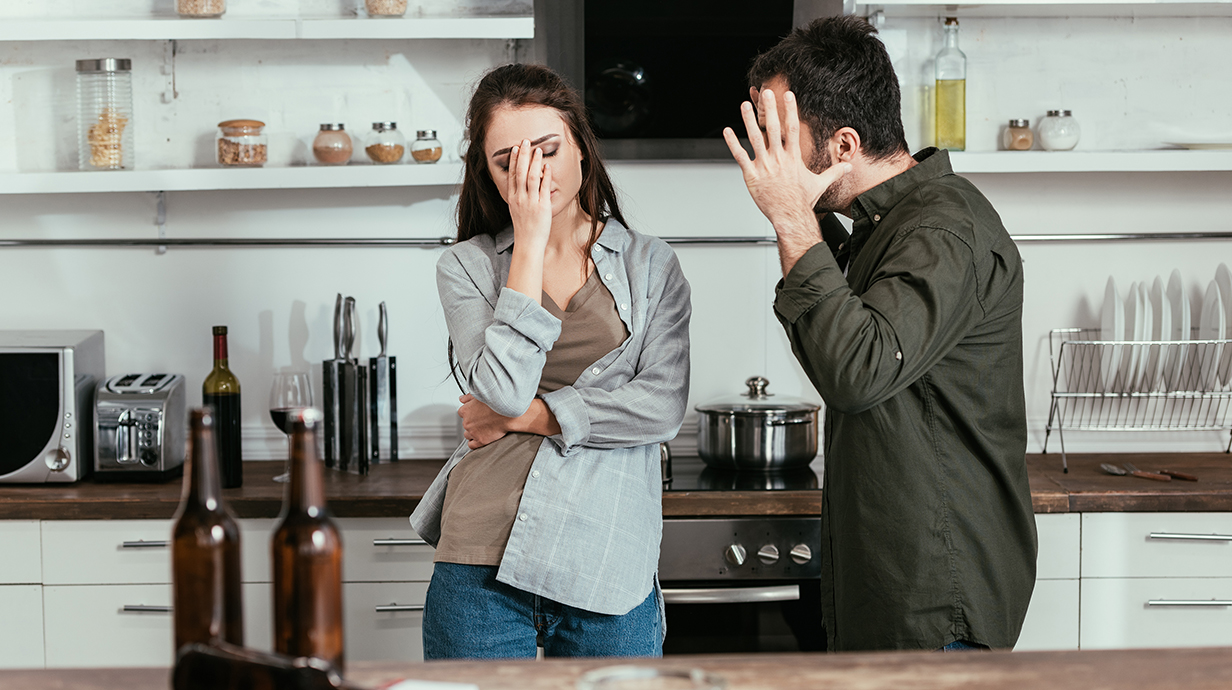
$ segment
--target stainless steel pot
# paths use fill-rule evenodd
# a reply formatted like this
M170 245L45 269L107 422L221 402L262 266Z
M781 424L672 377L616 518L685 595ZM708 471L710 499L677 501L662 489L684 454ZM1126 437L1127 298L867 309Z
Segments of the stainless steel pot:
M756 376L745 381L749 390L738 399L696 406L699 415L698 454L708 466L723 469L773 471L805 466L816 457L818 434L818 405L805 401L783 398L775 400L775 395L765 392L769 383L764 377Z

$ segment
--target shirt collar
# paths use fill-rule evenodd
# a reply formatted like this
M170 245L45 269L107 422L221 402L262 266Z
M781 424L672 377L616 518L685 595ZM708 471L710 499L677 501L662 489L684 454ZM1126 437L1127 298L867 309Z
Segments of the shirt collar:
M629 238L629 230L614 218L608 218L596 244L617 253L623 250ZM512 247L514 239L514 232L511 224L494 237L495 247L498 253L503 253Z
M947 150L930 147L920 151L912 157L918 162L914 167L891 178L856 197L851 209L853 220L861 220L862 216L877 222L904 198L923 183L953 173Z

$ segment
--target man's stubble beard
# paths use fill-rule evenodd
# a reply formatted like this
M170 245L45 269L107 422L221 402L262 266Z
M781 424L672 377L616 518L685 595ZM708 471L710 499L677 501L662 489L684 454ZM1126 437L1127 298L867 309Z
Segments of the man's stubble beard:
M847 182L844 178L840 178L823 193L814 206L814 212L819 213L836 212L846 208L845 199L847 195ZM824 146L815 146L807 166L810 171L816 174L822 173L833 165L832 158Z

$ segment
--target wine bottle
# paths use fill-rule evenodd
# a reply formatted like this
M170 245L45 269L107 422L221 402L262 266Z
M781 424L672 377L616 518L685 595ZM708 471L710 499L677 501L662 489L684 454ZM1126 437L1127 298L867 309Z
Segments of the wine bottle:
M213 408L223 488L235 488L242 486L241 419L241 404L240 383L228 366L227 326L214 326L213 332L214 367L203 383L203 404Z
M324 492L322 467L317 456L316 434L322 415L312 408L300 408L291 412L290 478L278 524L272 538L274 651L286 655L315 657L329 662L339 671L343 670L344 654L342 591L342 548L341 536L327 510Z
M191 410L191 430L181 501L173 519L172 554L174 637L176 650L189 643L211 644L220 641L243 646L243 626L239 529L236 520L223 502L212 415L207 408Z

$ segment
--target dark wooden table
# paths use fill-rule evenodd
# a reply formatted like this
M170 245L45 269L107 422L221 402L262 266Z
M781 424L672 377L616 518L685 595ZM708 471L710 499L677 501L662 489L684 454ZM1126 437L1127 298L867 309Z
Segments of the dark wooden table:
M1067 454L1069 473L1063 473L1060 454L1031 455L1027 458L1037 512L1166 512L1189 511L1232 511L1232 455L1224 453ZM1130 462L1145 471L1172 469L1198 476L1198 482L1181 481L1159 482L1131 476L1109 475L1098 466L1102 463L1120 464ZM1041 498L1047 496L1050 510L1040 510Z
M674 669L698 668L725 679L729 690L903 690L1226 690L1232 687L1232 648L1081 651L1069 652L977 652L950 654L927 652L897 653L725 655L667 657L660 660L555 659L543 661L500 662L354 663L348 672L348 680L371 689L400 678L475 684L482 690L575 690L577 680L584 672L624 662ZM62 670L0 671L0 687L26 690L167 690L169 674L167 669L68 669Z

